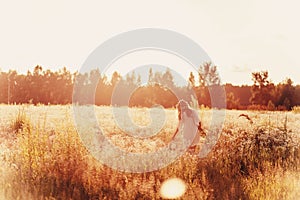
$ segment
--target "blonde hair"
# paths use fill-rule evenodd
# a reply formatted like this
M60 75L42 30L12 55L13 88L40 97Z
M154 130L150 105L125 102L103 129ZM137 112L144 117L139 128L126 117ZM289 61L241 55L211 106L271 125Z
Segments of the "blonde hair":
M181 120L182 118L182 113L185 112L188 114L186 115L190 115L191 113L191 109L187 101L180 99L176 106L176 107L178 111L178 119Z

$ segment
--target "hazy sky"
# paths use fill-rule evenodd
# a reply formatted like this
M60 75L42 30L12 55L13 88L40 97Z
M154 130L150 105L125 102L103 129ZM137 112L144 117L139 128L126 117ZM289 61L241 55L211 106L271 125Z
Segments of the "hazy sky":
M286 0L253 0L249 1L235 0L218 1L214 0L185 0L179 1L159 0L145 1L137 0L115 1L98 1L55 0L47 1L38 0L16 1L8 1L0 0L0 68L4 71L15 69L19 72L24 72L38 65L55 70L65 66L73 71L78 70L90 53L100 44L113 36L123 32L139 28L151 27L168 29L184 34L196 42L204 49L219 68L221 78L223 82L230 82L236 84L246 83L251 84L251 71L268 70L271 78L276 83L290 77L295 83L300 84L300 50L300 27L299 23L300 15L298 1ZM153 62L160 63L159 59ZM187 73L184 69L182 73Z

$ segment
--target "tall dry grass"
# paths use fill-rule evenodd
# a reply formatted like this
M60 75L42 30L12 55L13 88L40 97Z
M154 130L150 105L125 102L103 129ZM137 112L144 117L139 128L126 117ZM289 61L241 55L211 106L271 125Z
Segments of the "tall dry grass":
M0 179L0 197L4 199L160 199L159 190L164 180L173 177L181 178L187 185L187 190L182 199L295 199L299 194L299 167L300 162L299 133L300 128L298 123L300 116L292 113L282 112L246 112L255 123L251 124L246 119L238 117L243 111L226 111L226 117L221 136L212 151L204 158L193 156L187 153L166 167L153 172L137 173L127 173L114 170L100 163L92 157L83 145L79 136L75 129L70 107L60 106L41 106L37 107L29 106L21 108L2 106L0 112L4 112L16 118L2 119L1 124L1 156ZM163 128L156 136L142 140L130 137L113 122L113 114L110 107L96 107L95 112L104 133L110 139L113 144L131 152L144 152L153 151L168 144L177 125L176 116L176 110L166 110L166 122ZM145 126L151 122L146 109L140 108L134 108L130 111L134 123ZM209 124L213 120L210 109L199 110L205 129L209 129ZM19 128L13 128L13 124L27 124Z

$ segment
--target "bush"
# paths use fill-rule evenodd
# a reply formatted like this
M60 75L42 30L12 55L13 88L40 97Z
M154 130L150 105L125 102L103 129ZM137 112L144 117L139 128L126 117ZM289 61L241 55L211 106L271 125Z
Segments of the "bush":
M279 168L286 170L298 170L300 162L300 148L297 141L288 133L284 129L276 128L270 130L265 127L258 127L253 130L253 132L243 131L245 130L239 132L237 137L229 142L225 141L219 143L217 148L215 157L217 157L220 162L225 164L225 166L222 170L226 170L226 174L234 173L243 176L247 176L255 172L259 171L264 174L270 167Z

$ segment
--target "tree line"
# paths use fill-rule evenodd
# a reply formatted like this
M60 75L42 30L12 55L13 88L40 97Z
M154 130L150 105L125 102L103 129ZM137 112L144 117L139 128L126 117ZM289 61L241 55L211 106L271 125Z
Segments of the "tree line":
M117 72L114 72L110 78L100 72L99 69L94 69L87 73L71 72L64 67L57 71L46 70L39 66L34 67L33 71L28 71L27 74L19 74L13 70L6 72L0 72L0 103L11 104L43 104L47 105L52 104L68 104L73 103L103 105L124 105L145 107L149 107L159 104L167 108L174 107L179 98L184 98L190 101L197 101L198 105L212 107L211 97L212 95L211 90L217 86L221 86L221 82L217 71L217 67L211 63L204 63L198 69L197 75L191 72L187 81L188 87L179 86L174 82L174 78L169 68L164 72L155 72L150 68L148 74L148 80L146 84L142 84L141 76L133 72L123 77ZM231 84L222 85L226 92L226 101L228 109L257 109L280 110L290 110L293 106L300 105L300 86L293 84L292 80L288 78L277 85L270 81L267 71L252 72L253 85L235 86Z
M253 72L252 75L253 85L249 86L234 86L230 84L225 85L227 96L227 109L241 109L264 110L291 110L295 106L300 105L300 85L293 85L293 81L289 78L287 78L281 82L277 84L275 84L270 81L268 71L262 71L258 72Z

